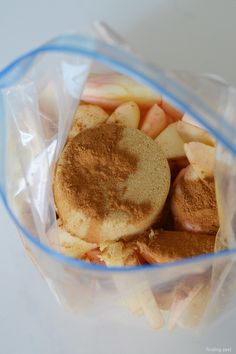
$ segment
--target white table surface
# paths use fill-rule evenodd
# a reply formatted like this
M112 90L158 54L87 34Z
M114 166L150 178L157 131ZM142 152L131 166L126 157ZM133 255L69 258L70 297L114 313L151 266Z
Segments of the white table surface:
M236 23L236 0L106 0L95 1L83 0L51 1L41 0L37 3L33 1L19 1L9 0L0 6L0 68L21 53L66 30L77 29L90 23L95 20L105 20L126 37L133 47L148 60L169 68L179 68L202 72L213 72L236 84L236 47L235 43ZM15 229L4 209L0 206L1 255L0 260L0 354L76 354L97 353L101 354L140 353L206 353L215 348L219 351L230 347L232 353L236 352L236 342L235 329L236 321L234 313L212 328L199 333L174 332L170 334L166 330L154 331L112 322L109 326L95 317L93 322L68 313L57 304L41 277L25 254Z

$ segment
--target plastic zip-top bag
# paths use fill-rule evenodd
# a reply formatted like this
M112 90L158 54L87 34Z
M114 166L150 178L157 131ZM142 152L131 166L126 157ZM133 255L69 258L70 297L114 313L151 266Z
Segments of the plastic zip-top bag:
M145 315L152 327L159 328L165 325L171 329L177 326L188 328L208 324L235 309L236 273L235 263L236 259L235 237L236 229L236 166L235 162L236 146L236 93L235 89L219 78L212 75L196 75L185 72L167 72L155 66L144 63L141 59L127 50L91 37L69 34L57 38L20 57L0 72L0 155L0 183L2 200L18 230L26 250L60 303L73 311L88 314L105 314L114 310L121 311L128 308L136 315ZM94 249L91 244L71 236L60 228L56 212L53 193L53 182L56 163L68 139L78 105L86 100L95 105L101 103L108 117L121 102L134 101L146 112L153 104L163 102L175 112L183 112L209 133L216 140L216 155L214 176L220 227L216 237L214 252L164 263L135 265L131 263L125 266L108 266L81 259L81 255ZM110 107L106 106L106 98L103 93L108 94Z

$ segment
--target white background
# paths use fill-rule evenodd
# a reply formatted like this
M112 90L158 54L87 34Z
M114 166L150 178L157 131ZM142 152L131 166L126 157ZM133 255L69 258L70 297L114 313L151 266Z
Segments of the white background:
M95 20L105 20L126 38L137 52L148 60L168 68L177 68L191 70L198 72L211 72L222 76L236 85L236 43L235 39L236 27L236 0L101 0L97 1L81 0L52 1L41 0L37 2L9 0L4 3L0 1L0 69L19 54L36 46L51 37L67 30L75 30L88 25ZM151 353L208 353L207 349L217 348L223 352L223 348L231 348L232 353L236 352L236 344L235 329L236 321L234 313L214 327L197 333L175 332L169 333L165 330L157 332L137 326L130 327L119 322L111 322L109 326L99 318L89 319L82 319L66 312L59 307L43 281L25 254L15 229L2 207L0 207L0 231L1 237L0 276L0 354L70 354Z

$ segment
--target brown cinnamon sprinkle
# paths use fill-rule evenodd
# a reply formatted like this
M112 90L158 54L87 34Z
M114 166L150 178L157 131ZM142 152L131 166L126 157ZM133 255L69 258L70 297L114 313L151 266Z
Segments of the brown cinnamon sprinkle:
M107 125L105 124L92 129L85 130L75 137L68 143L64 152L62 175L64 183L63 188L66 193L72 207L80 209L88 216L97 219L103 219L113 211L125 211L133 221L141 218L150 212L152 205L148 202L144 202L139 204L123 198L126 190L125 182L131 174L136 173L138 162L138 157L131 154L127 151L118 147L118 143L122 139L123 127L112 124Z
M215 192L215 186L214 179L210 178L203 180L196 180L190 181L183 178L185 177L181 177L178 183L179 193L176 191L173 202L175 203L175 208L178 212L179 217L175 218L178 224L178 218L181 217L180 223L185 219L187 223L194 225L199 225L203 232L215 234L219 227L219 223L217 211L217 206Z
M213 178L209 178L207 179L194 181L190 181L186 180L181 182L182 190L183 191L186 203L186 208L188 209L189 204L191 204L191 210L194 211L208 208L216 210L216 209L215 186Z

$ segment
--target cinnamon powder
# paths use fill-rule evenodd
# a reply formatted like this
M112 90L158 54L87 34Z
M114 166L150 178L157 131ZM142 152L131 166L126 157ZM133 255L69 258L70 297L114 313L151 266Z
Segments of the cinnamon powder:
M124 198L126 187L124 182L128 179L130 175L136 173L138 162L138 157L119 147L118 144L122 138L123 127L112 124L107 125L105 124L92 129L85 130L76 136L73 140L68 143L64 152L63 171L62 171L64 183L63 187L66 193L72 207L81 210L88 216L97 219L103 219L113 211L123 211L128 213L129 217L133 220L137 220L150 212L152 205L148 202L144 202L139 204Z
M214 179L210 178L202 180L185 180L182 176L179 180L177 188L178 188L178 192L175 193L174 201L175 205L175 210L178 210L177 215L176 221L180 220L183 225L184 218L189 225L195 225L200 228L202 233L203 232L215 234L219 227L219 222L218 218L216 198L215 193L215 186Z

